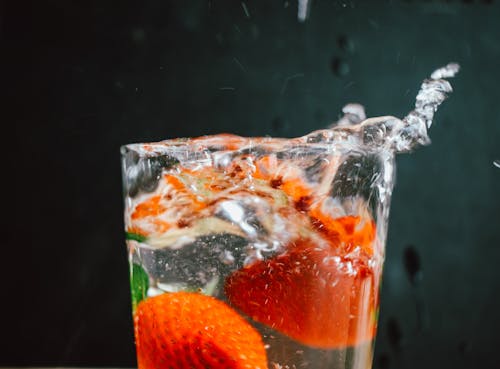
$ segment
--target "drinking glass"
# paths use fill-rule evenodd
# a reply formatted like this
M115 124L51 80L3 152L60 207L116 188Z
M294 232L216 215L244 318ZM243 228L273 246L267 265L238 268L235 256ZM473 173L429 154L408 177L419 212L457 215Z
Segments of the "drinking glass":
M125 204L125 227L130 266L133 315L138 365L140 369L167 368L238 368L261 369L294 368L365 369L371 367L379 306L379 297L396 153L405 152L428 142L427 132L437 107L452 89L445 79L459 71L455 63L433 72L421 86L415 109L402 120L390 116L366 119L359 104L344 107L345 116L333 127L313 132L301 138L243 137L227 134L126 145L121 148Z

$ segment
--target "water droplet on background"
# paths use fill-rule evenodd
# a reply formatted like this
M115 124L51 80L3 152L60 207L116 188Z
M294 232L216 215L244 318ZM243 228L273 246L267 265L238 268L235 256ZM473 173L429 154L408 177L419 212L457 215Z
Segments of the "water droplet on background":
M383 353L378 357L377 361L378 367L381 369L388 369L390 366L390 358L388 354L387 353Z
M418 253L412 245L405 248L403 256L404 265L409 279L412 285L416 285L421 277L421 265L420 258Z
M402 334L400 326L398 322L395 318L390 318L387 323L387 333L390 345L396 350L399 350L401 347Z
M351 53L354 51L354 45L350 38L347 37L349 36L344 35L340 35L337 39L337 44L340 50Z
M299 22L303 22L307 19L308 15L309 7L309 1L307 0L299 0L298 3L297 18Z
M339 77L343 77L350 73L350 67L348 63L344 60L340 58L336 57L332 59L331 66L331 67L334 74Z

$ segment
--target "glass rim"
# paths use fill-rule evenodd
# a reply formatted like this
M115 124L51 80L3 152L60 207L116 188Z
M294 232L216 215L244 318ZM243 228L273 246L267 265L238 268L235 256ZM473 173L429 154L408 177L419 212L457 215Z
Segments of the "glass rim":
M349 153L370 154L384 152L393 156L395 151L383 145L375 145L371 143L364 143L354 139L352 131L347 126L338 128L317 130L303 136L290 138L266 136L241 136L234 134L225 133L205 135L194 137L171 138L158 141L129 143L119 146L122 157L133 151L141 157L155 157L168 154L176 154L202 152L210 153L221 152L238 152L242 153L247 150L250 155L254 149L257 153L259 148L277 152L289 150L319 151L329 154L342 154Z

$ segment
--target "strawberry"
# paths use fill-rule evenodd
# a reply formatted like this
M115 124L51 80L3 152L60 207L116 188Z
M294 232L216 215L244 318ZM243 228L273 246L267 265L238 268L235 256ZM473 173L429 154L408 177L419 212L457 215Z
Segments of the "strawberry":
M308 240L301 240L290 246L285 253L266 260L256 262L235 272L226 279L225 291L231 304L255 320L277 330L305 345L320 348L337 348L349 346L373 339L376 326L377 297L378 292L373 273L361 258L350 260L345 257L337 256L339 251L332 247L321 247Z
M183 369L187 368L198 369L216 369L220 368L229 369L267 369L267 362L265 349L259 333L242 317L225 303L212 297L197 293L183 292L167 293L144 300L139 303L134 316L134 320L138 365L139 369Z

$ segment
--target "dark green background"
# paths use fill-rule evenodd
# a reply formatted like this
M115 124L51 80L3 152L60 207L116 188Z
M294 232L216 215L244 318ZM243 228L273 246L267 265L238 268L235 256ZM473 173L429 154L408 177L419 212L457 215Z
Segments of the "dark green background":
M1 7L2 119L6 145L2 157L3 206L2 281L0 365L135 366L127 263L123 235L119 145L131 142L226 132L249 135L297 136L322 127L337 119L344 103L363 102L369 116L390 114L401 117L411 110L421 81L435 68L454 60L460 63L463 71L452 81L455 91L438 112L431 131L432 145L398 158L397 182L393 198L374 368L491 368L500 366L498 350L500 323L499 273L500 245L500 171L492 162L500 157L500 1L340 1L312 0L309 19L303 24L296 21L297 1L245 1L248 16L240 1L54 1L6 1ZM412 285L408 270L417 271Z

